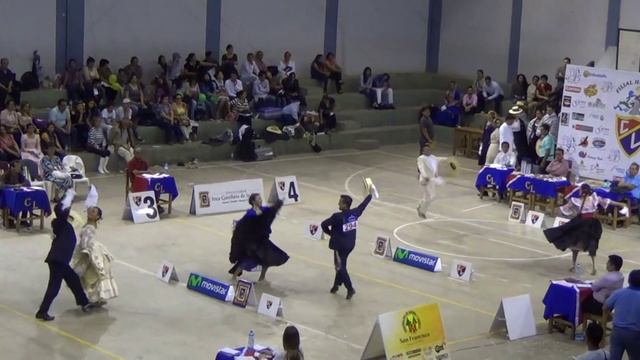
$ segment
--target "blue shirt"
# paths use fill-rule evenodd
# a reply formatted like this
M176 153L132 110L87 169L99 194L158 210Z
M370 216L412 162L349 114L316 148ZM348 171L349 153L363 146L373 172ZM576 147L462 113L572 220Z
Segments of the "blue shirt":
M67 122L70 118L70 115L68 107L63 111L61 112L58 106L55 106L50 110L49 115L49 122L54 124L59 128L63 128L66 126Z
M606 301L606 307L613 311L614 311L613 324L616 327L640 332L640 289L627 287L614 292Z
M321 223L323 231L331 236L329 243L329 249L336 250L351 251L355 246L356 236L356 232L358 225L358 219L362 214L366 207L372 199L372 195L368 195L358 207L344 211L334 213L332 216Z
M635 188L631 190L631 192L632 196L636 199L640 199L640 178L639 174L634 177L628 176L630 175L625 175L623 181L628 184L631 184L635 186Z

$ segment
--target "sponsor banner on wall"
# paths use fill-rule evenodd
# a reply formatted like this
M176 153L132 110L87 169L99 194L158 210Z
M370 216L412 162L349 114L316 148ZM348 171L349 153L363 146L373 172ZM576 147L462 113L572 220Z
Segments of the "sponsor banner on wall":
M631 162L638 161L640 146L640 73L613 70L572 65L568 65L566 70L564 91L561 102L560 125L558 146L565 149L565 157L572 160L573 171L582 177L598 179L609 179L615 176L623 176Z

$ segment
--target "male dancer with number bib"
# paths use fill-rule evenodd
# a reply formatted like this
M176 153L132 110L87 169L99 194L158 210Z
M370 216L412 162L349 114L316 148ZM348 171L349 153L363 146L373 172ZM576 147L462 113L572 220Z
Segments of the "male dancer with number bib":
M323 232L330 235L329 248L334 251L334 261L336 272L334 283L330 291L333 295L338 291L339 287L344 284L347 289L347 300L351 299L355 293L351 280L347 271L347 260L348 256L355 246L356 237L356 233L359 218L373 197L370 193L357 208L351 210L352 198L347 195L341 195L338 205L340 211L335 213L330 217L321 223Z

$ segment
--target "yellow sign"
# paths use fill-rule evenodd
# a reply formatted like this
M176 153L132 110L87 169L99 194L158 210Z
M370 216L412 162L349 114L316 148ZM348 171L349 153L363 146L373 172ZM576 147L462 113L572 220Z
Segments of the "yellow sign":
M388 359L398 360L405 359L435 360L450 359L446 345L444 329L438 304L427 304L411 308L386 313L379 316L368 343L363 353L362 359L369 359L384 356Z

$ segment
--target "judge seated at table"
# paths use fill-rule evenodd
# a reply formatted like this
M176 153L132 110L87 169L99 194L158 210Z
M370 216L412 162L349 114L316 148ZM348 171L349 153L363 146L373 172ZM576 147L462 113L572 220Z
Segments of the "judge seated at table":
M3 187L19 187L23 186L26 187L30 186L30 182L27 179L22 172L22 169L20 160L14 160L11 164L9 169L3 177Z
M148 174L153 173L160 172L161 168L154 168L151 172L148 164L141 155L141 148L134 148L134 157L129 161L127 166L128 178L130 182L131 186L131 192L141 192L149 190L145 187L143 187L144 182L135 182L136 178L144 174ZM157 205L159 213L161 214L165 211L163 207L159 205ZM156 204L157 200L158 194L156 194Z
M27 179L22 172L21 160L15 160L11 162L9 170L4 174L0 188L8 188L29 187L31 184ZM27 221L22 221L21 225L25 227L30 228L30 223ZM24 218L28 216L28 212L22 212L20 217ZM8 227L13 227L14 225L13 221L9 221Z
M564 158L564 150L561 148L556 148L555 155L555 159L548 164L545 170L549 174L553 176L560 177L568 177L571 170L569 161Z
M509 142L504 141L501 145L501 152L498 153L494 161L494 165L495 164L501 165L508 168L515 168L516 162L516 155L511 151Z
M637 203L640 198L640 176L638 175L639 169L638 163L634 162L630 166L624 178L615 177L613 181L618 181L617 188L624 191L630 191L633 198L632 200Z
M597 315L602 315L603 311L602 312L603 305L609 296L615 291L623 287L624 280L624 276L620 271L623 264L623 259L617 255L609 255L606 265L607 273L599 279L592 282L591 287L594 292L581 302L581 309L582 313L587 313ZM564 281L580 284L588 284L588 282L572 278L568 278Z

